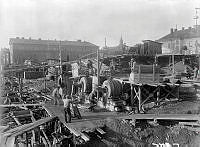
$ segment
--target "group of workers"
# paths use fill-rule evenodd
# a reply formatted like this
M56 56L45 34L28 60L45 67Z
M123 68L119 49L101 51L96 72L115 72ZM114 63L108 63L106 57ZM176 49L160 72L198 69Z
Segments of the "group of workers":
M71 113L70 106L72 103L72 101L71 96L65 94L64 89L65 86L62 82L61 84L57 84L59 85L53 90L52 95L54 99L54 105L59 105L64 104L63 107L64 105L64 109L65 119L66 123L70 123L71 121L71 117L72 117Z

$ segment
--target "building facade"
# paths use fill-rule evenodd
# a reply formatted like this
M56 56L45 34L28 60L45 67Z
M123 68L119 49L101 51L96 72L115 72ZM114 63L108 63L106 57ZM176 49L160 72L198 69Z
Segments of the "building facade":
M37 62L43 62L49 59L59 59L61 52L61 59L64 61L72 61L77 59L85 55L89 54L93 52L96 52L99 47L91 43L84 41L79 40L75 41L63 41L51 40L47 40L37 39L39 40L29 38L29 39L20 38L16 37L18 38L10 38L9 44L10 46L10 51L11 63L16 64L23 64L25 60L31 60Z
M162 52L162 43L156 42L157 41L147 40L143 40L143 44L137 44L129 49L129 53L136 55L145 56L155 56L157 54L161 54Z
M1 60L1 65L6 66L10 64L10 52L8 48L1 48L0 52Z
M101 52L104 54L104 58L106 56L118 55L121 55L125 53L126 53L127 46L125 44L121 36L119 43L120 44L116 46L108 47L105 43L105 46L103 47Z
M164 48L166 52L170 53L179 54L199 54L200 52L200 26L195 26L194 28L190 27L187 29L184 28L184 27L180 30L174 29L170 29L170 33L167 35L157 40L159 42L163 43L163 48Z

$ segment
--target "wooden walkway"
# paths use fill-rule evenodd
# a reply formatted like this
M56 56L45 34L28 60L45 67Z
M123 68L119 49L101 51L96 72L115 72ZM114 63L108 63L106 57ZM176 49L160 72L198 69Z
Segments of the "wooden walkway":
M71 127L78 131L82 131L84 129L82 128L93 129L98 126L96 126L95 121L102 120L104 120L108 118L130 119L141 120L168 120L187 121L199 121L200 123L200 115L196 114L135 114L129 115L124 113L110 112L93 112L85 111L85 109L79 109L82 116L82 119L72 119L72 122L67 124L68 127ZM53 115L51 116L55 116L59 117L60 120L66 124L65 122L64 115L64 111L62 106L47 105L43 106Z

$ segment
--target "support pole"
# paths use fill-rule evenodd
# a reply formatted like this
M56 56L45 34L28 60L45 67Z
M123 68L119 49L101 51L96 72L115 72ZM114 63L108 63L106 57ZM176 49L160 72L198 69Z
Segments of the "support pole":
M141 79L141 65L137 66L139 67L138 71L139 69L139 77L137 78L139 78L138 82L140 83Z
M141 112L141 98L142 100L141 95L141 86L143 85L139 85L138 88L138 93L139 97L138 95L139 108L139 112Z
M159 103L160 93L160 86L158 84L158 89L156 99L156 104L158 107Z
M19 86L20 99L21 97L22 99L22 93L23 83L20 71L18 74Z
M175 60L174 51L173 49L172 60L172 66L173 64L172 74L173 84L174 82L175 70Z
M99 78L100 80L99 76L100 72L99 65L99 47L97 50L97 100L99 100Z
M153 82L155 82L155 64L153 64Z
M198 80L200 77L200 52L198 58L199 56L199 61L198 59L199 63L198 62L199 65L197 78Z
M45 65L43 68L43 74L44 78L43 76L44 80L44 90L46 94L46 80L45 69Z
M62 57L61 44L61 40L59 43L59 56L60 66L60 70L61 80L61 84L62 82L62 78L63 80L62 75Z
M131 84L131 105L133 108L133 84Z

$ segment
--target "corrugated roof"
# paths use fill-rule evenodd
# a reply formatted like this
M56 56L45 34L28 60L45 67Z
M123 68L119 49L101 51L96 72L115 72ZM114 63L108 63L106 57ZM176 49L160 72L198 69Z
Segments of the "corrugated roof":
M9 44L11 45L12 44L43 44L48 45L46 44L53 45L59 45L60 41L56 40L45 40L37 39L39 40L35 39L31 39L15 38L10 38ZM79 41L61 41L61 45L65 45L80 46L88 46L99 47L96 45L86 41L82 41L78 40Z
M174 31L174 32L167 35L157 40L159 42L163 42L168 41L172 39L174 40L175 39L185 39L192 38L196 38L200 37L200 29L190 28L187 29Z

